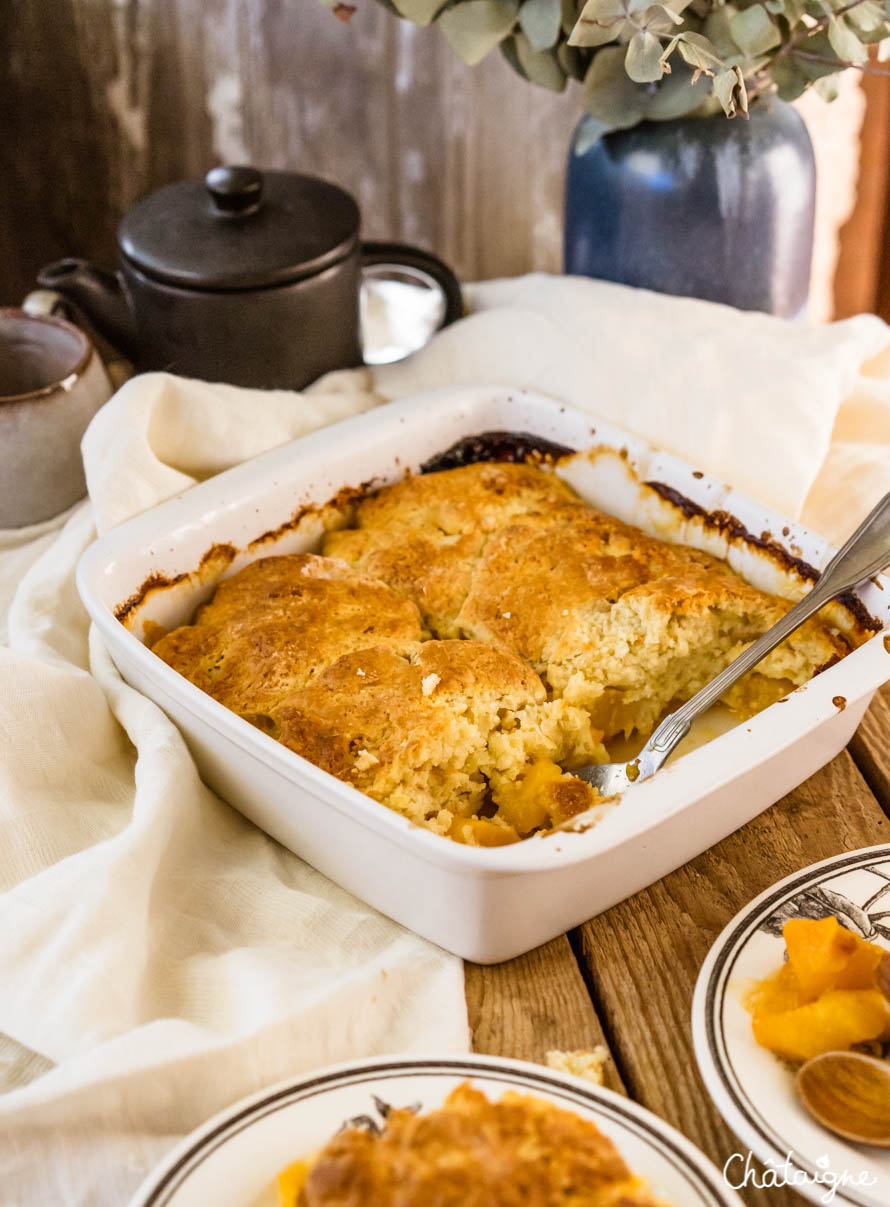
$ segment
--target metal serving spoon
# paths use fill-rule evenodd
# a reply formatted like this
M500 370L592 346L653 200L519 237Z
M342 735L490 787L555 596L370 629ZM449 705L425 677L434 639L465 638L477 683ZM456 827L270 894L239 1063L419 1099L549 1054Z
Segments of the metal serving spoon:
M797 1091L803 1105L816 1120L834 1133L854 1142L890 1149L890 1066L885 1061L853 1051L830 1051L807 1061L798 1072L796 1080Z
M693 720L717 701L724 692L824 605L832 599L876 574L890 564L890 492L883 498L830 561L810 591L777 622L709 683L679 708L664 718L635 759L625 763L591 765L574 770L573 774L593 785L604 798L617 794L657 772L678 744L688 733Z

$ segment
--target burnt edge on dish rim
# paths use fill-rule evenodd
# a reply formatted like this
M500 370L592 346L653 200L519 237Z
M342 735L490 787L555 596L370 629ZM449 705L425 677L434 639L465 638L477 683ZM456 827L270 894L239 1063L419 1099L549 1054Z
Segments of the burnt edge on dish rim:
M148 576L136 591L113 609L113 616L123 624L134 610L143 604L149 595L156 591L173 587L211 566L222 569L231 564L240 553L253 550L269 542L276 541L287 532L298 528L307 516L331 510L345 509L371 493L377 486L376 480L372 479L357 487L345 486L327 502L306 504L299 507L288 520L254 538L241 551L229 543L213 544L203 555L193 571L184 571L171 576L156 571Z
M464 437L422 463L418 472L422 475L486 461L554 466L562 459L577 455L582 451L527 432L492 429ZM330 510L343 510L357 503L380 487L379 480L373 478L357 486L343 486L329 501L301 505L288 520L251 540L243 550L235 550L231 544L210 546L194 570L170 576L154 571L134 593L112 610L115 617L122 624L155 591L171 588L219 561L222 568L232 562L239 552L251 551L297 528L308 516ZM707 527L760 550L803 581L816 582L820 572L803 559L790 553L767 531L756 537L731 513L721 510L709 511L667 484L652 480L640 481L640 485L646 487L688 519L697 518ZM852 591L836 597L863 634L873 635L884 629ZM816 669L816 675L838 660L834 659ZM627 457L626 450L616 450L616 455Z
M707 982L704 999L704 1030L708 1054L715 1075L734 1108L759 1138L775 1153L789 1153L794 1166L811 1175L817 1172L816 1166L792 1148L788 1148L784 1137L780 1136L743 1088L735 1067L722 1023L726 996L733 971L747 944L762 922L781 903L792 899L806 888L811 888L851 871L863 870L873 864L886 863L890 855L890 844L879 845L831 857L791 875L744 908L717 954ZM862 1199L847 1197L842 1186L837 1192L837 1201L858 1206ZM735 1129L718 1108L730 1128Z
M788 570L798 575L802 580L814 583L820 578L820 572L804 559L789 552L766 530L758 536L752 533L735 517L727 511L719 509L708 511L665 483L648 480L643 483L666 501L678 508L687 519L698 518L706 525L723 533L729 538L738 540L762 550ZM861 600L852 592L845 592L835 598L847 609L862 628L873 633L881 631L883 627L867 610Z
M564 1099L597 1109L649 1142L710 1207L722 1207L728 1201L709 1159L687 1140L703 1163L701 1167L677 1145L672 1134L665 1135L646 1118L640 1118L624 1101L601 1098L592 1088L570 1085L543 1068L539 1074L536 1070L506 1068L486 1063L484 1057L478 1059L470 1058L410 1059L392 1060L368 1067L318 1075L285 1086L221 1122L207 1135L194 1141L190 1148L161 1176L138 1207L165 1207L190 1174L233 1135L240 1133L259 1119L304 1099L366 1081L388 1080L402 1076L439 1076L444 1077L480 1075L533 1094L532 1082Z

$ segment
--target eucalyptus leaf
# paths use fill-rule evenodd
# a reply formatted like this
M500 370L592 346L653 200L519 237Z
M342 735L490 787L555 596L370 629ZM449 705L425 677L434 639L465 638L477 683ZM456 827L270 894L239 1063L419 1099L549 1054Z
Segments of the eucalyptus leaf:
M570 35L569 44L574 46L593 47L599 47L617 41L619 34L627 24L623 18L612 22L605 22L591 21L581 17Z
M580 8L582 7L577 0L561 0L561 29L563 34L568 38L574 28L580 15Z
M738 54L738 48L732 37L730 29L730 21L736 10L730 4L714 9L704 22L701 32L714 48L715 52L724 62L730 57Z
M583 54L578 48L574 47L563 41L558 46L556 52L558 62L567 76L579 80L583 80L587 66Z
M520 63L516 46L516 39L515 35L506 38L501 42L499 48L503 56L515 73L519 75L522 79L527 79Z
M532 82L551 91L560 92L564 90L566 82L566 76L552 52L535 50L530 41L524 33L518 33L514 39L517 56L524 75Z
M519 20L522 31L535 51L548 50L555 46L559 37L562 13L561 0L524 0L519 11Z
M840 59L848 63L856 65L865 62L868 56L867 52L853 30L848 25L843 17L832 17L829 21L827 31L828 39L832 48Z
M627 14L626 7L622 0L586 0L581 10L578 20L579 22L612 23L626 20Z
M884 24L886 19L882 6L873 0L860 0L860 2L849 8L846 14L847 21L859 31L867 33L876 30Z
M605 47L595 55L584 81L584 101L587 112L603 126L603 131L631 127L642 119L644 111L642 93L627 76L624 65L625 47Z
M437 20L444 35L454 51L469 65L477 65L505 37L512 32L518 15L518 4L513 0L464 0L445 10Z
M867 46L876 45L882 42L890 33L890 28L886 22L882 22L882 24L872 30L865 31L857 29L857 35L862 42Z
M620 0L587 0L569 39L570 45L587 46L600 46L616 40L618 34L628 22L625 10Z
M445 0L393 0L393 5L401 16L420 26L428 26L443 7Z
M752 56L760 55L767 50L780 44L781 38L779 30L762 4L757 4L736 13L730 20L730 32L737 46L746 54Z
M573 150L576 155L584 155L605 134L609 132L613 127L606 123L594 118L589 114L585 114L576 131L573 143Z
M839 72L834 74L820 78L814 82L813 87L823 100L830 102L836 100L839 92Z
M724 68L724 64L714 45L703 35L689 31L679 35L679 50L685 62L698 71L705 71L713 74L715 70Z
M803 94L809 86L810 80L807 74L802 69L801 61L789 54L775 60L772 66L772 78L780 98L785 101L793 101Z
M625 59L625 69L629 78L637 83L650 83L660 80L664 74L664 67L662 61L662 46L660 40L653 34L644 30L635 34L628 44Z
M747 96L743 74L740 68L738 66L717 72L714 78L713 89L715 95L720 102L727 117L735 117L739 112L747 113Z
M644 29L656 34L660 33L665 34L672 33L675 28L683 24L683 18L665 4L654 4L645 9L640 18L640 23Z
M837 57L826 32L822 31L806 40L803 44L804 55L800 55L793 48L788 57L793 57L798 68L810 82L845 69L846 63ZM805 57L808 54L814 57Z
M650 85L640 91L644 93L643 108L644 115L648 120L665 121L691 114L707 105L711 90L710 83L705 77L695 80L694 75L684 64L678 64L671 74L665 76L657 86Z

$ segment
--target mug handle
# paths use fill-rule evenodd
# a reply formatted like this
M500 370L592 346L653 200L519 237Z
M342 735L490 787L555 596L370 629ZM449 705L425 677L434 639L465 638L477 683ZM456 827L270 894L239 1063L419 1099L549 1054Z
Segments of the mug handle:
M426 273L436 281L442 291L445 303L445 313L439 330L464 316L464 308L461 286L454 272L442 261L432 254L411 246L397 243L368 241L361 244L361 262L363 268L381 265L405 266Z

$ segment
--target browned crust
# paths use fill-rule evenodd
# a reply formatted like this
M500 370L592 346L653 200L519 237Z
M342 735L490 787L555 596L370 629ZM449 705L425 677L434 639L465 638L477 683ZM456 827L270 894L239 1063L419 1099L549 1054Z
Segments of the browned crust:
M797 574L804 581L815 582L820 578L820 572L805 560L791 553L768 532L763 532L758 536L750 532L737 517L724 510L718 509L709 511L665 483L650 480L643 483L666 501L677 507L686 518L699 518L709 527L723 533L731 539L738 540L762 550L785 569ZM863 631L877 633L884 627L868 611L860 599L852 592L846 592L836 598L847 609ZM788 535L787 527L782 534Z
M755 536L732 514L723 510L709 511L665 483L650 480L643 483L688 518L698 517L708 526L762 550L785 569L795 572L803 581L815 582L820 573L803 559L790 553L768 532ZM356 487L344 486L328 502L302 505L282 524L261 534L248 543L246 551L253 552L265 544L276 541L287 532L295 530L309 516L327 510L345 510L356 505L379 487L379 479L373 477ZM154 571L133 594L114 608L114 616L123 624L152 592L176 586L191 576L186 572L171 576ZM534 465L551 464L558 462L557 452L567 456L575 455L572 449L541 439L537 449L532 444L534 438L522 432L523 441L513 459ZM883 628L854 593L849 592L837 597L864 633L874 634ZM200 560L198 570L222 556L228 565L240 552L228 543L210 546ZM518 434L496 431L464 439L476 442L479 454L486 447L484 438L489 437L501 442ZM464 444L462 440L439 456L445 456ZM430 458L421 472L436 472L425 469L439 458ZM618 454L627 460L627 449L620 449ZM816 674L833 664L829 662L817 669ZM883 641L890 654L890 637Z
M189 572L182 572L172 577L158 572L154 572L146 578L138 590L114 608L114 615L117 620L124 623L130 614L146 600L149 595L155 591L172 587L184 581L190 577Z
M132 612L143 603L150 594L158 590L172 587L193 576L190 572L183 572L171 577L159 572L150 574L137 591L114 609L115 618L123 623ZM229 543L212 545L202 556L198 565L198 573L212 565L215 570L229 565L238 555L238 550Z
M263 544L275 541L289 531L294 531L309 516L329 509L345 510L359 501L377 487L378 479L371 479L357 487L345 486L324 504L306 504L297 509L290 518L275 528L268 530L248 543L247 550L252 552Z

